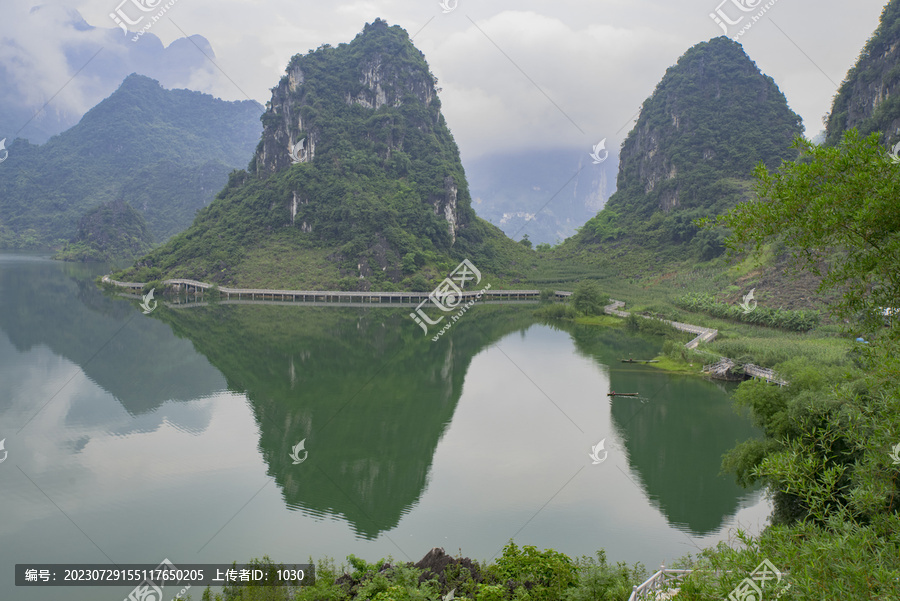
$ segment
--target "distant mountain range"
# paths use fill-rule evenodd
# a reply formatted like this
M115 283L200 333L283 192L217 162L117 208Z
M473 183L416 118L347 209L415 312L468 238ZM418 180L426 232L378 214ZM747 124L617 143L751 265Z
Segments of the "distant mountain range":
M475 210L480 216L498 227L509 236L517 240L527 235L533 244L556 244L571 236L602 208L615 189L615 178L618 160L618 150L607 143L607 154L600 155L602 162L595 164L589 154L589 148L530 149L524 152L492 154L464 163Z
M215 59L215 53L206 39L198 35L177 39L166 47L150 30L134 42L109 18L107 29L89 25L76 10L53 5L38 5L20 14L14 14L16 7L4 7L4 17L14 20L21 39L0 36L0 50L5 58L0 65L0 139L7 138L7 147L17 136L39 144L77 124L87 110L112 94L130 73L139 73L157 80L168 89L191 87L193 82L215 76L215 68L209 58ZM40 52L28 47L28 31L40 36ZM110 11L116 7L110 2Z
M157 243L188 227L198 209L209 203L227 182L229 171L247 165L261 131L259 105L252 101L226 102L198 92L164 89L153 79L133 74L111 95L85 114L78 124L39 147L19 138L7 146L9 156L0 166L0 248L59 246L74 236L78 222L85 213L103 203L124 200L140 213Z
M258 287L325 286L329 289L360 290L398 286L422 289L442 280L463 258L494 274L526 260L528 251L475 214L457 146L442 114L434 78L424 58L401 27L377 19L350 42L292 57L262 116L263 132L247 171L235 173L215 201L200 212L192 226L115 278L146 282L175 277Z

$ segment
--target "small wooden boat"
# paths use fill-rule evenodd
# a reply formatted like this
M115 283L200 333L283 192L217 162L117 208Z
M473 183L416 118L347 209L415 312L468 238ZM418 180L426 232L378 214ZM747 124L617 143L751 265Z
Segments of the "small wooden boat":
M617 393L614 391L610 392L609 392L607 396L625 396L634 397L639 396L639 393Z
M626 363L653 363L660 362L657 360L645 360L625 359L621 359L621 362Z

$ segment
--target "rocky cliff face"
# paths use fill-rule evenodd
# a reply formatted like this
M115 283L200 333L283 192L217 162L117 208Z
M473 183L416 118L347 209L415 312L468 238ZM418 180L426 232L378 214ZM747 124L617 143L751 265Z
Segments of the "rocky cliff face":
M693 46L669 68L651 96L643 103L638 121L624 141L620 153L617 189L600 213L586 223L576 239L589 244L626 240L630 244L684 255L684 245L690 243L704 261L723 252L722 232L699 231L692 220L721 214L748 197L753 168L761 162L771 169L797 155L790 145L803 132L800 117L789 108L785 98L772 79L761 73L739 44L723 36Z
M698 206L690 199L696 188L693 175L705 170L707 178L749 178L751 169L760 159L768 164L777 164L794 137L802 133L799 117L788 108L785 98L771 78L763 75L737 42L721 37L693 46L668 70L651 97L645 101L637 123L626 139L621 150L617 190L640 195L652 201L652 208L667 213L684 204Z
M324 143L329 157L322 160L342 160L334 152L369 145L388 166L398 151L405 157L415 152L405 134L410 125L439 138L450 137L440 113L434 78L424 66L398 56L382 44L396 34L383 20L375 20L352 42L335 48L324 46L305 56L295 56L273 92L262 118L264 129L252 167L261 180L300 163L315 163ZM442 193L429 193L427 200L436 216L444 219L452 245L467 220L458 210L459 176L451 173L440 174ZM326 115L329 120L335 118L380 122L377 131L366 131L365 140L354 139L345 128L335 127L333 123L322 123ZM341 72L323 72L324 61L333 61L341 58ZM297 210L296 199L303 196L302 191L294 190L290 218L296 219ZM419 54L406 39L407 48L396 49ZM310 231L313 225L303 222L304 231ZM408 116L412 123L402 123Z
M900 40L900 0L892 0L883 10L879 26L864 48L856 64L848 73L835 99L826 126L826 144L836 145L846 130L856 127L863 136L875 132L883 134L885 143L892 145L900 140Z
M228 183L211 204L199 212L190 230L148 254L126 276L137 282L177 275L231 286L251 282L257 287L355 290L388 289L427 289L451 266L466 258L486 271L508 269L509 257L527 251L475 215L458 148L442 115L435 80L422 53L414 47L406 30L379 20L367 25L352 41L334 47L326 45L290 60L261 118L263 132L247 171L231 172Z

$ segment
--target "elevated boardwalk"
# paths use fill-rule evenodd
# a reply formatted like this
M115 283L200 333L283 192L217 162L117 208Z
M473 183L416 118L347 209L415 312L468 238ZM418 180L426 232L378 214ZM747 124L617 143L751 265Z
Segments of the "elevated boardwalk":
M385 303L394 304L417 304L428 299L432 292L378 292L253 289L218 287L218 292L228 300L263 300L348 305L352 303L359 304ZM495 301L531 300L535 301L540 299L541 290L473 290L462 292L462 300L474 298L480 294L483 299ZM213 288L212 284L186 279L169 279L162 282L165 286L174 288L177 293L202 294ZM145 287L147 283L121 282L104 276L101 281L124 289L139 291ZM555 300L565 300L573 293L566 291L554 291Z
M696 334L695 338L685 344L686 349L696 349L700 343L707 343L713 341L718 336L718 330L667 320L659 320L671 325L680 331ZM735 367L735 363L731 359L723 357L716 363L704 366L703 372L720 379L731 380L738 380L743 378L732 374L731 370ZM788 382L778 377L773 370L752 364L746 364L742 366L744 374L751 377L763 379L767 382L785 386ZM604 308L605 313L625 318L632 314L620 309L625 306L625 302L610 299L611 303ZM643 315L638 316L648 319L656 319Z
M696 334L695 338L685 344L686 348L691 349L696 348L700 342L710 342L716 338L718 330L667 320L659 320L672 326L680 331ZM611 303L604 308L605 313L624 318L629 317L630 313L620 310L626 304L622 301L610 299ZM654 318L643 315L638 316L648 319L654 319Z

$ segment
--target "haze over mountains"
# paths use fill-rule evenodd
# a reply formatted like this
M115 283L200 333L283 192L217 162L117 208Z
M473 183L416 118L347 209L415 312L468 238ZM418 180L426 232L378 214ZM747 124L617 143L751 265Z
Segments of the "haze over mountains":
M39 5L28 8L15 4L4 7L4 18L15 24L18 37L0 44L0 107L0 138L7 138L7 147L17 136L38 145L77 124L88 110L112 94L129 74L138 73L157 80L167 89L183 88L196 89L198 83L208 80L216 71L212 61L217 56L204 36L195 35L179 39L164 47L159 38L149 30L134 43L110 18L101 28L88 24L77 10L55 5Z
M139 75L130 75L116 92L85 114L78 124L39 147L20 139L6 145L10 154L0 170L0 247L29 247L55 245L72 237L82 214L102 203L123 200L142 214L155 241L163 241L189 225L198 209L208 203L226 182L231 169L245 166L259 137L259 107L252 101L226 102L189 90L164 90L155 80Z
M443 225L415 219L410 222L402 203L387 209L387 222L371 227L381 209L360 200L326 214L306 204L298 182L286 183L289 199L270 200L290 217L264 225L267 230L289 223L314 239L319 250L338 245L340 251L321 254L314 262L330 273L324 280L352 287L380 270L393 285L416 275L432 276L465 250L506 272L519 273L523 262L514 258L516 246L487 252L484 237L469 239L466 230L476 214L518 239L527 233L532 243L557 242L583 228L565 247L564 255L621 254L638 247L664 257L689 256L708 261L722 253L725 231L698 231L691 220L720 213L748 196L753 166L761 160L770 168L793 156L788 144L803 128L773 80L760 72L738 44L722 36L693 46L669 71L642 107L639 121L619 150L610 147L607 161L593 165L587 150L539 148L479 156L468 163L464 177L460 166L454 168L453 183L415 191ZM193 139L211 154L231 153L227 159L202 162L179 143L148 137L142 128L159 119L175 124L185 116L146 101L140 115L114 95L87 114L81 124L38 150L20 140L6 145L12 152L0 173L0 242L7 247L56 243L71 237L79 217L102 202L124 200L141 212L158 243L186 227L197 209L214 197L229 170L245 166L261 126L247 109L237 154L228 149L238 140L223 122ZM263 123L267 129L249 172L261 181L292 166L288 145L302 141L307 163L315 164L321 132L334 127L336 113L324 115L307 101L333 84L350 103L376 112L400 108L406 101L396 95L386 110L383 101L397 92L371 79L380 67L368 65L357 83L353 74L320 86L313 77L296 98L279 97L282 109L269 109ZM897 1L886 6L881 24L838 94L828 125L828 143L832 145L840 132L855 125L887 134L886 141L900 140L900 110L897 102L896 43ZM404 160L442 161L402 149L408 140L397 137L410 113L331 130L346 141L331 149L343 153L343 169L356 162L357 176L380 178L366 164L409 183ZM97 141L106 136L141 146L139 163L130 163L114 187L98 173L124 167L121 156L98 170L93 153L122 150ZM26 163L42 172L42 190L27 185ZM74 12L64 13L74 30L93 31ZM294 122L272 131L278 111L290 113ZM215 239L244 239L247 223ZM217 272L228 271L240 245L229 250ZM76 177L67 163L73 155L87 161ZM137 126L96 133L114 121ZM310 198L329 195L307 180ZM123 94L142 79L133 75L116 94ZM46 189L47 177L67 189ZM317 51L322 57L336 49L326 44ZM295 93L298 82L289 79L288 95ZM439 102L435 91L419 99ZM247 182L243 177L232 180L232 188ZM157 206L161 197L171 204L168 209ZM191 261L207 252L196 248ZM366 160L349 149L370 154ZM318 124L307 132L304 121Z
M474 213L457 146L443 117L434 79L422 53L413 46L406 31L376 18L352 42L293 56L262 115L263 133L247 171L233 174L226 189L201 213L190 228L137 263L125 277L137 282L179 275L194 279L263 286L323 274L321 284L350 289L368 289L372 286L422 285L409 278L446 271L466 257L486 270L506 270L524 250Z

